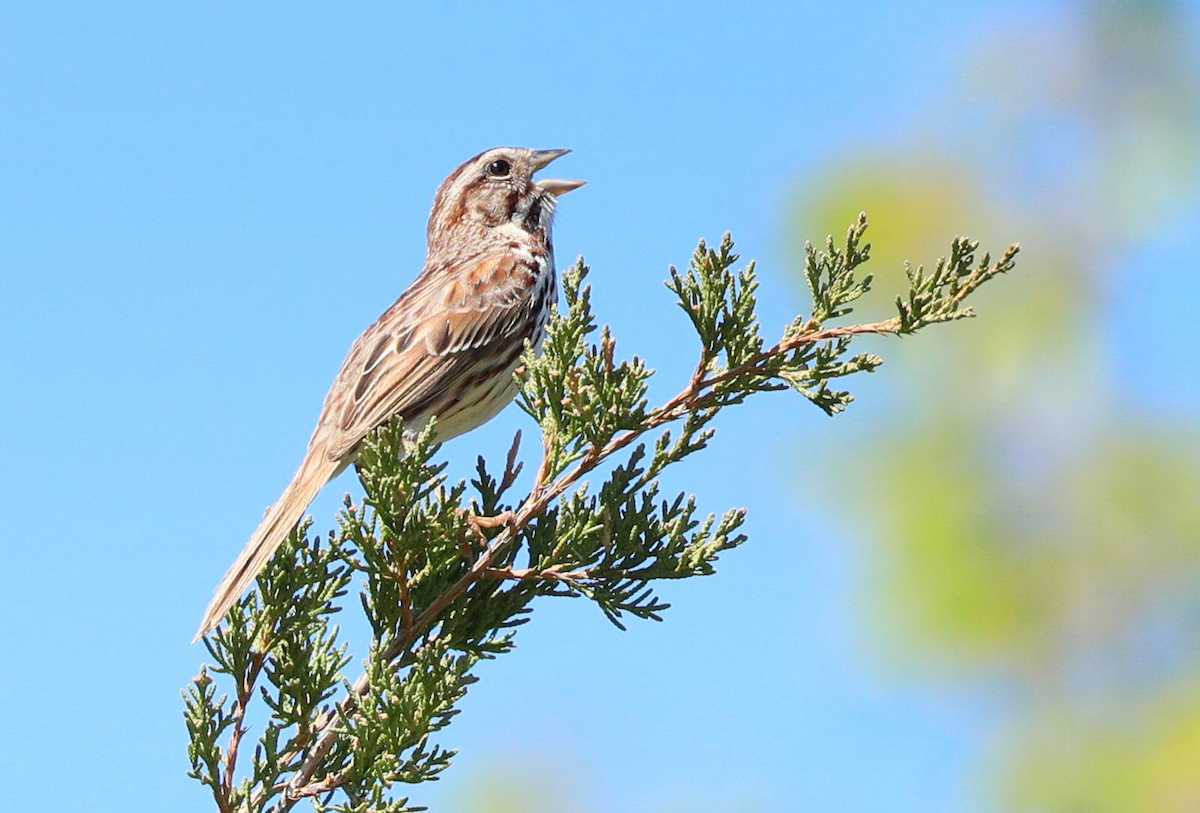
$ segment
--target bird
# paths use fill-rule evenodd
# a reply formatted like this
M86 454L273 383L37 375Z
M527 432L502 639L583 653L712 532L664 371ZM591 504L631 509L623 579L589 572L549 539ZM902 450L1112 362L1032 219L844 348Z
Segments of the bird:
M295 475L218 585L193 641L214 630L304 514L323 486L353 463L368 432L398 415L403 418L407 431L416 432L435 416L438 442L461 435L487 422L511 402L517 391L515 372L527 340L539 348L557 291L551 227L558 198L586 183L578 180L534 179L533 175L570 151L501 147L484 151L463 163L446 178L435 195L427 227L427 253L423 269L403 294L354 342L327 395L305 455Z

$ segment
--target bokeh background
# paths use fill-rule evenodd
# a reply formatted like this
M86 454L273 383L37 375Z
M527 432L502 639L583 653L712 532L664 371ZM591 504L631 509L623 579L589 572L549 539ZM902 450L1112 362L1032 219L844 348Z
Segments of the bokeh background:
M6 810L208 811L209 797L188 778L179 692L203 659L187 642L213 585L292 471L344 349L419 270L428 204L439 181L464 158L495 144L575 148L560 170L591 184L563 201L556 240L562 266L582 252L593 266L594 303L621 343L659 368L655 394L673 394L692 367L691 331L661 285L668 264L685 262L697 239L732 231L744 256L760 259L764 322L776 330L805 305L797 272L802 241L841 232L860 209L869 211L877 289L861 316L886 315L905 260L932 262L962 232L995 249L1022 242L1019 270L979 294L979 319L872 345L889 363L854 387L859 400L835 421L786 393L729 412L710 451L670 479L716 509L748 507L750 543L727 556L717 577L668 587L668 618L620 633L581 600L540 606L513 654L487 665L443 741L463 752L444 780L413 795L436 811L1023 811L1053 813L1200 810L1200 242L1200 5L1169 2L653 3L446 3L441 7L7 2L0 6L0 466L5 580L0 595L0 754ZM476 453L498 458L526 419L514 408L483 430L445 447L456 475L466 476ZM312 507L326 526L353 477L342 478Z

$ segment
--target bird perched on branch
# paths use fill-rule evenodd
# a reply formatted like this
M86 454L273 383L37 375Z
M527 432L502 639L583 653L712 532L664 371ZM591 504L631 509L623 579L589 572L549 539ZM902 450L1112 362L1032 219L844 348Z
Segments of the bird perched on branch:
M582 181L533 178L534 174L569 151L495 147L465 162L446 179L436 194L427 230L428 251L423 271L394 304L355 341L324 402L322 412L298 471L218 586L197 632L196 640L217 626L303 515L322 487L355 461L360 445L370 430L398 415L414 430L436 415L438 440L447 440L484 424L509 404L516 392L515 371L527 340L538 346L557 291L551 229L557 197L583 185Z

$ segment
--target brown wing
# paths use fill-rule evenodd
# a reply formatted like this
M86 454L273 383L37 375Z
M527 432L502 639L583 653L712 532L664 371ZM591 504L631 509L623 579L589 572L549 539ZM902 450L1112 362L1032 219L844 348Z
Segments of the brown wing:
M462 381L500 355L517 352L532 333L538 305L539 260L506 252L482 256L456 267L425 274L355 342L326 401L318 432L327 432L327 455L339 459L356 446L371 429L398 414L408 419L436 413Z

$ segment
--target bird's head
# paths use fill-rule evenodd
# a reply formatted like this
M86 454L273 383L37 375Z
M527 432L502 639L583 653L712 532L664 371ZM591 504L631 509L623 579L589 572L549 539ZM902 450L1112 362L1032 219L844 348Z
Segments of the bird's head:
M448 177L438 190L430 217L428 235L431 249L436 243L464 230L471 231L496 229L502 227L515 228L548 241L557 197L582 186L584 181L534 178L534 174L571 150L534 150L523 148L501 147L488 150L465 162Z

